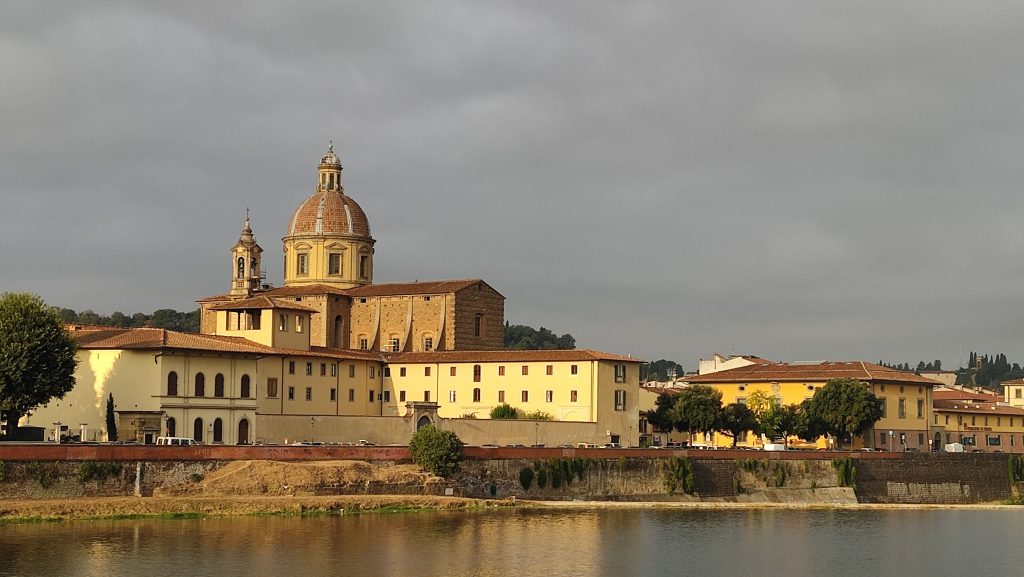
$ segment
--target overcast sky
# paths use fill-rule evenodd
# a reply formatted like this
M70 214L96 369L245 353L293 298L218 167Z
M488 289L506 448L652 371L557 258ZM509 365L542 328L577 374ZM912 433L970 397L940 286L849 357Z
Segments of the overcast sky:
M758 355L777 360L942 361L948 368L973 349L1024 361L1021 296L1024 291L1024 4L1017 2L608 2L279 2L27 2L4 2L0 35L0 290L38 292L49 304L103 313L193 309L195 299L229 289L230 255L249 207L270 283L281 284L281 240L291 211L314 191L317 162L332 137L343 164L345 189L366 211L376 243L375 281L482 277L506 296L506 320L574 334L579 346L680 362L688 371L715 352Z

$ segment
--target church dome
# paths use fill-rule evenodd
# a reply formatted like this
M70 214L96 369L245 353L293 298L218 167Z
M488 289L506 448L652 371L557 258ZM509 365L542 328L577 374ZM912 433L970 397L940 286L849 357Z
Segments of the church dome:
M361 207L351 198L340 191L325 190L316 192L297 207L289 221L287 236L300 235L338 235L371 238L368 220Z
M316 192L297 207L290 219L286 236L311 235L345 236L371 239L368 220L362 209L353 199L346 195L341 184L341 164L333 149L332 142L327 152L321 159L318 168L318 181Z

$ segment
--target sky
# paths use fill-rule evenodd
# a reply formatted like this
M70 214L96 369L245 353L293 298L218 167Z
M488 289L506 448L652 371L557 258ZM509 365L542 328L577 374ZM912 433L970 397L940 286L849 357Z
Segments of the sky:
M0 37L0 291L33 291L55 306L109 314L193 309L195 299L229 290L232 248L249 210L270 283L281 284L281 239L293 209L314 191L317 163L331 139L342 160L345 191L364 208L375 236L375 282L481 277L506 296L506 320L574 335L580 347L678 362L688 371L713 354L754 354L774 360L940 361L952 369L973 350L1024 361L1021 303L1024 237L1024 4L943 2L458 2L45 2L5 1Z

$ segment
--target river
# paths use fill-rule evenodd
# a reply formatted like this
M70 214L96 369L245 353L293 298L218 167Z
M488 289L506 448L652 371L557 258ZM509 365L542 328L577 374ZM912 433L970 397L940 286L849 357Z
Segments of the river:
M0 525L0 576L229 576L325 575L364 576L654 576L658 575L830 577L1015 576L1024 572L1024 510L988 510L910 510L660 509L382 513L329 517L258 517L206 519L87 521Z

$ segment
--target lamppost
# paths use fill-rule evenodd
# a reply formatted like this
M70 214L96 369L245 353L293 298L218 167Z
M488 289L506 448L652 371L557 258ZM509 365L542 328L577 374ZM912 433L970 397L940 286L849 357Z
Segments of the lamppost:
M540 445L539 444L539 422L535 422L535 441L534 446Z
M316 417L311 415L310 420L310 427L311 431L310 440L311 443L315 441L315 427Z

